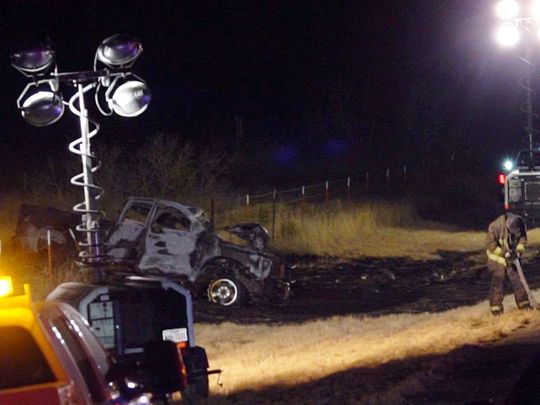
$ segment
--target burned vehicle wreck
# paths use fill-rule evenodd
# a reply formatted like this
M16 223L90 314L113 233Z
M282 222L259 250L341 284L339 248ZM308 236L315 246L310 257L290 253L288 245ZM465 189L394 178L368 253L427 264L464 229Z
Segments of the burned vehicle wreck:
M187 287L197 296L207 294L210 301L221 306L241 305L249 301L256 302L264 300L279 302L287 301L290 294L290 270L280 258L265 249L270 236L260 224L239 224L224 229L247 242L245 246L224 240L214 229L203 210L171 201L148 198L130 197L126 203L116 221L103 221L101 226L108 254L111 261L107 274L110 278L136 274L145 276L158 275L181 283ZM45 207L21 205L16 232L13 241L21 248L38 253L46 246L48 236L56 248L76 254L80 232L75 231L81 217L73 213Z
M262 300L279 301L286 301L290 294L290 270L280 258L266 251L266 246L269 239L268 234L264 228L257 224L240 224L225 229L249 243L248 247L226 241L215 232L204 212L200 208L187 206L171 201L146 198L131 197L125 205L120 215L107 236L106 243L109 256L114 263L124 265L142 275L161 275L177 280L190 287L195 294L207 293L210 301L221 306L241 305L249 301L257 302Z

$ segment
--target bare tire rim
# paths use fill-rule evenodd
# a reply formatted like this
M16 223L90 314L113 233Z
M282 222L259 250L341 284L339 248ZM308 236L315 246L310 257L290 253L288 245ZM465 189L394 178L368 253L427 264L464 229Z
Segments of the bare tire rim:
M219 279L212 282L209 287L208 294L210 301L217 304L224 306L229 306L235 303L238 299L239 294L238 287L235 282L229 279Z

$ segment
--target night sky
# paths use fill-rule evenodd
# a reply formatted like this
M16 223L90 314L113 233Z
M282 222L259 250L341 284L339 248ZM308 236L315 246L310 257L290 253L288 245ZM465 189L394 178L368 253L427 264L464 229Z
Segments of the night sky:
M412 168L424 159L446 161L453 155L467 168L476 167L496 171L501 158L516 151L523 143L525 116L519 109L525 95L517 85L521 70L517 50L501 50L492 38L497 25L491 0L326 1L136 1L116 2L8 1L1 4L0 67L4 87L0 93L2 171L15 175L41 167L47 158L65 159L68 141L77 137L77 120L67 112L60 122L46 128L33 128L22 120L14 102L27 80L9 65L9 52L23 41L50 38L56 52L59 71L91 69L95 50L101 41L114 33L129 33L143 42L144 52L132 69L148 81L154 98L148 111L133 120L93 115L103 127L94 143L123 145L133 151L151 134L162 131L175 134L201 148L212 147L231 154L239 151L247 157L297 169L316 166L326 175L332 175L338 161L342 171L354 173L374 165L408 164ZM244 138L236 145L235 116L243 118Z

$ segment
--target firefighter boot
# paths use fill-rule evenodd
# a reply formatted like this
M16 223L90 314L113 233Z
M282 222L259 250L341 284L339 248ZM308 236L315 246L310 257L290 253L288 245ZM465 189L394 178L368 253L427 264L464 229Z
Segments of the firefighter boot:
M493 316L499 316L503 314L504 313L504 309L502 305L494 305L490 307L491 312Z
M529 302L527 300L526 302L520 303L518 304L518 308L521 310L532 310L533 308Z

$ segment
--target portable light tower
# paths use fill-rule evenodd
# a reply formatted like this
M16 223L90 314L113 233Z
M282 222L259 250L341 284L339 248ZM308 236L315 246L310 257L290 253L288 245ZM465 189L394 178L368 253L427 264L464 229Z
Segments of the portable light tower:
M141 43L128 35L117 34L106 39L100 44L95 53L93 70L72 72L59 72L55 62L55 52L48 44L36 44L27 46L11 55L11 65L30 80L17 99L17 106L22 116L29 124L40 127L53 124L61 118L67 105L72 113L80 118L80 137L69 144L69 151L81 157L82 171L71 178L71 184L82 187L84 192L84 200L73 207L74 212L81 214L81 224L77 227L78 231L85 233L85 241L79 243L81 247L80 260L96 269L95 275L97 279L101 279L100 269L107 259L102 244L100 233L100 223L103 213L98 209L97 202L104 191L93 181L93 174L100 168L91 147L91 139L99 132L99 124L89 118L85 103L85 95L93 90L95 103L102 115L109 116L115 113L123 117L134 117L143 113L147 108L151 100L151 94L144 80L130 71L143 49ZM62 97L61 86L72 86L76 91L66 103ZM105 106L100 98L104 99Z
M532 97L535 93L531 87L531 79L533 67L532 54L532 40L536 39L540 41L540 0L530 0L527 2L519 2L515 0L501 0L497 3L495 11L501 22L496 33L496 38L499 44L504 47L511 47L515 46L523 40L525 44L525 55L519 58L525 63L525 75L520 85L526 92L526 103L524 109L527 119L526 125L525 129L528 137L529 151L532 159L534 144L534 121L535 115L533 111ZM522 5L527 5L527 7L522 7Z

